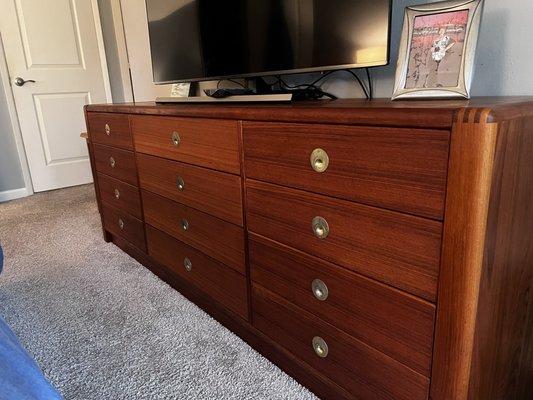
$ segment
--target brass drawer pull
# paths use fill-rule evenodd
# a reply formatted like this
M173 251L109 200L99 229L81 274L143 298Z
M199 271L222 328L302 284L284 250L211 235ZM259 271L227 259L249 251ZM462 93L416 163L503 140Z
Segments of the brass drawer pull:
M182 177L178 177L176 182L177 186L180 191L184 191L185 187L185 183Z
M116 163L115 159L112 157L110 157L109 160L110 165L113 169L115 167Z
M325 172L329 165L329 157L325 150L319 148L315 148L311 154L310 159L310 163L313 170L320 173Z
M319 357L323 358L327 357L329 351L328 346L324 339L318 336L315 336L312 341L313 348L315 352Z
M106 135L110 136L111 132L111 130L109 124L106 123L104 127L104 128Z
M328 297L329 293L328 289L326 285L322 280L318 279L314 279L312 282L312 288L313 294L317 299L321 301L325 301Z
M180 145L181 139L179 133L175 131L173 131L171 137L172 142L174 146L178 147Z
M114 195L116 199L119 199L120 198L120 194L119 190L115 188L114 191Z
M120 217L118 220L118 224L121 230L125 229L124 228L124 222Z
M315 236L320 239L325 239L329 234L329 226L327 222L324 218L318 216L312 219L312 229Z
M186 271L190 272L192 269L192 264L191 260L187 257L185 257L184 260L184 266L186 270Z
M181 219L181 226L183 230L183 231L187 231L189 228L189 224L187 220L188 219Z

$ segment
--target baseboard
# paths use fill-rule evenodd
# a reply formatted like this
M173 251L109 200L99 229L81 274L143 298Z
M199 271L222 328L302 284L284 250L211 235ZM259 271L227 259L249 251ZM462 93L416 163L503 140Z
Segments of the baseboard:
M0 203L20 198L25 197L31 194L27 189L28 188L18 188L20 189L16 189L4 191L0 192Z

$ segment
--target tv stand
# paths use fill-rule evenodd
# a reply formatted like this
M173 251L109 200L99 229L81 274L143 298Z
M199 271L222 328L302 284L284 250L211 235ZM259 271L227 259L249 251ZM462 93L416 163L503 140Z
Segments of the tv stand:
M222 98L217 98L206 96L182 97L160 97L156 98L156 103L218 103L251 102L290 102L293 98L292 93L279 93L275 94L265 94L243 95L230 96Z

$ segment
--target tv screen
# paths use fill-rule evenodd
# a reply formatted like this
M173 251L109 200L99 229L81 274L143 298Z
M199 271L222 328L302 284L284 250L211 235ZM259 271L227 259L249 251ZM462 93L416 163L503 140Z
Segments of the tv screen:
M154 78L154 82L161 83L196 81L229 77L241 77L386 65L388 61L391 0L146 0L151 53Z

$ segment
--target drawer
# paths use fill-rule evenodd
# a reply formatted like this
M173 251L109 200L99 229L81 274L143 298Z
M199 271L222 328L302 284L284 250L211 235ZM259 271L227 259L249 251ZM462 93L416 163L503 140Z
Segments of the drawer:
M132 150L133 146L132 136L130 130L128 114L98 113L88 113L87 116L89 135L91 141L93 142L122 148Z
M98 172L97 177L99 190L102 201L107 203L130 214L138 219L142 219L142 214L140 194L138 188L129 184L102 174Z
M102 211L105 229L113 234L122 238L129 242L141 250L146 251L145 235L144 230L144 225L142 221L134 217L122 210L116 208L106 203L102 203Z
M244 236L243 228L171 200L156 194L143 190L142 194L145 218L145 222L161 230L233 268L238 272L245 275Z
M93 144L92 146L94 155L95 167L98 172L105 174L135 186L137 185L137 172L134 153L133 152L107 146Z
M239 138L238 121L165 117L155 116L131 116L131 123L132 131L134 138L136 152L145 153L231 173L240 174Z
M140 184L142 188L158 194L240 226L243 226L241 180L239 176L211 170L161 158L142 154L137 155Z
M246 185L247 219L248 230L298 249L409 292L431 301L435 301L440 257L442 226L440 222L380 209L346 201L255 181L248 180Z
M449 131L332 125L291 124L258 122L243 122L243 135L245 175L252 178L381 207L437 219L443 219L449 145ZM326 156L319 151L313 155L315 148L324 150L328 158L327 168L322 172L315 172L313 165L319 170L326 166Z
M247 303L247 289L246 278L232 269L161 231L146 224L148 248L149 255L162 264L172 269L182 279L192 284L242 318L247 319L248 310Z
M425 301L332 264L251 233L249 243L250 269L252 281L283 297L298 306L330 323L338 328L408 366L419 373L429 377L432 352L435 306Z
M279 297L253 283L252 301L253 315L253 325L273 340L323 375L331 379L351 393L358 399L373 399L419 400L428 399L429 379L417 373L406 366L348 335Z

